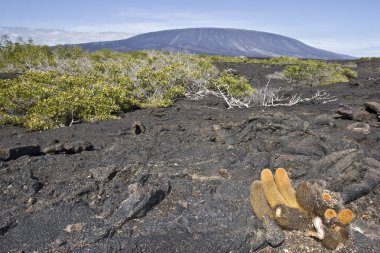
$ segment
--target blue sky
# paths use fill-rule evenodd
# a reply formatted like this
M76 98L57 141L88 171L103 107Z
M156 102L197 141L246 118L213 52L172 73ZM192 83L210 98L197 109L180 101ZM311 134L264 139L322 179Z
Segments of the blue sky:
M185 0L137 1L105 0L8 0L1 3L0 27L0 34L6 33L15 35L30 36L36 41L49 44L120 39L141 33L166 29L197 27L226 27L271 32L298 39L312 46L340 53L356 56L380 56L380 0L316 0L312 1L302 0L248 0L244 1L238 0Z

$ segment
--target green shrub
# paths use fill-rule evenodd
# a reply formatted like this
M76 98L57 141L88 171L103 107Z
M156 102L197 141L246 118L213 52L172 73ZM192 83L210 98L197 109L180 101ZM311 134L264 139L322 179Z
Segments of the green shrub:
M341 73L349 79L357 78L358 74L357 72L349 68L343 68Z
M82 49L78 47L66 46L58 45L60 46L56 46L52 51L56 58L61 59L65 58L66 59L70 58L71 59L75 60L80 58L84 56L85 54L86 53Z
M150 108L171 106L177 98L212 93L217 94L221 92L231 98L235 98L242 101L248 101L255 91L245 78L237 76L225 71L220 73L212 63L216 61L248 63L275 64L290 64L284 71L286 78L294 82L316 85L343 81L356 77L356 72L337 64L327 63L320 61L304 60L288 57L281 57L270 59L256 59L240 57L196 55L167 52L150 51L121 53L104 50L90 53L76 47L59 46L54 48L34 45L31 41L27 42L20 41L15 43L10 41L6 38L2 38L0 50L0 72L23 72L18 78L10 80L0 80L0 124L14 124L38 130L70 125L75 122L89 122L117 118L118 113L134 108Z
M184 96L185 91L184 87L182 87L179 81L180 77L174 73L180 65L176 64L173 64L168 66L164 66L160 69L156 69L151 67L142 68L136 75L135 91L131 96L135 96L136 100L140 102L135 105L141 108L168 107L172 105L174 99L180 96Z
M369 61L376 60L380 60L380 57L362 57L358 59L361 61Z
M69 125L74 122L81 121L92 121L116 118L113 113L118 111L126 107L127 90L124 84L120 83L117 85L108 85L105 80L88 76L82 76L80 77L61 75L56 72L27 72L18 78L11 80L0 81L0 99L1 116L5 122L30 128L36 130L46 129L60 126Z
M330 83L347 82L351 78L356 77L356 72L348 68L344 68L340 65L336 63L327 63L322 61L314 60L305 60L302 64L292 65L287 66L284 70L284 74L287 79L293 82L306 85L314 86L332 84Z
M228 92L231 96L236 97L238 97L251 96L254 91L254 90L249 84L246 78L242 77L235 77L234 75L224 71L219 78L215 79L212 83L210 87L212 89L219 89L224 92Z
M207 58L212 62L223 62L238 63L259 64L272 64L277 65L294 64L298 64L304 61L304 60L299 58L293 57L284 56L271 58L267 59L251 58L246 57L228 56L218 56L216 55L212 56L208 56L202 55L201 57L205 58L209 57Z
M1 40L0 49L0 68L4 72L22 72L26 70L34 70L47 69L54 64L53 54L51 48L47 46L34 45L32 40L25 42L21 39L16 42L9 41L6 36L3 36Z
M102 50L92 53L85 52L81 48L61 46L50 48L29 43L16 43L5 41L2 45L0 52L0 59L6 59L1 62L0 71L9 71L24 72L20 77L10 80L0 80L0 124L11 124L23 126L35 130L40 130L69 125L75 122L89 122L117 118L118 113L134 108L150 108L171 106L177 98L212 90L221 90L230 92L234 96L246 96L253 90L244 78L238 77L225 73L221 73L215 68L207 57L199 57L194 55L166 52L149 51L125 53L119 53L108 50ZM34 52L37 57L33 60L30 54Z
M278 77L284 75L288 80L292 82L314 86L340 82L347 82L349 79L357 77L357 72L349 68L356 67L354 63L343 65L335 63L330 63L318 60L307 60L294 57L281 56L268 59L259 59L243 57L221 56L208 56L209 60L213 62L249 63L254 64L288 65L284 70L281 75L276 74ZM202 58L206 58L208 57L203 55ZM360 58L366 60L368 59Z

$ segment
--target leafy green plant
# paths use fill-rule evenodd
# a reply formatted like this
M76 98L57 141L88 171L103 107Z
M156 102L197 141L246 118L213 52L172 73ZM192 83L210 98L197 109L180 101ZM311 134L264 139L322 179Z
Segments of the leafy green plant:
M362 57L358 59L361 61L367 61L376 60L380 60L380 57Z
M22 72L26 70L48 69L50 65L54 65L53 56L51 49L47 46L34 45L32 39L25 43L21 38L17 42L13 42L4 37L4 35L1 39L0 50L0 69L3 69L4 72Z
M349 68L343 68L341 72L341 74L345 76L349 79L357 78L358 74L357 72Z
M293 57L284 56L271 58L267 59L251 58L246 57L226 56L220 56L216 55L214 56L209 56L203 55L200 57L207 58L213 62L225 62L238 63L259 64L270 64L277 65L294 64L298 64L305 60L299 58Z
M339 64L313 60L305 60L289 57L281 57L269 59L256 59L240 57L196 55L168 52L151 51L120 53L107 50L101 50L91 53L76 47L58 46L53 48L35 45L31 41L25 42L21 40L13 42L3 36L0 43L0 72L22 72L20 77L10 80L0 80L0 124L14 124L38 130L70 125L77 122L89 122L117 118L119 113L134 108L170 107L179 97L194 97L212 94L224 98L230 107L250 107L261 93L253 89L246 78L224 71L220 72L212 63L218 61L256 64L254 63L285 65L284 70L280 76L293 82L310 85L322 85L334 82L343 82L356 77L357 73L351 68L344 67Z
M126 107L127 90L124 84L120 83L117 85L108 85L104 79L89 77L80 77L61 75L56 72L38 72L30 71L16 79L0 81L0 114L5 122L30 128L36 130L46 129L61 126L68 125L78 121L94 121L102 119L111 119L116 117L113 113Z
M232 74L227 72L228 71L224 71L220 76L220 77L214 80L211 85L210 88L215 89L219 89L224 92L228 92L231 96L236 97L251 96L254 91L254 90L249 84L246 78L242 77L236 77Z
M308 60L292 57L281 56L269 59L259 59L242 57L220 56L203 56L203 58L209 58L213 62L224 62L239 63L258 64L281 65L286 65L284 71L276 74L276 77L282 78L284 77L290 81L296 83L313 86L323 85L340 82L347 82L349 79L357 77L357 72L351 68L356 66L351 64L346 66L336 63L331 63L319 60Z
M341 82L345 82L349 81L349 78L353 78L357 76L356 72L348 68L345 68L340 65L336 63L327 63L322 61L314 60L308 60L303 62L303 64L291 65L287 66L284 70L284 76L289 80L296 83L313 86L324 85Z
M20 77L10 80L0 80L0 124L11 124L23 126L35 130L40 130L63 126L67 126L77 122L89 122L117 118L119 113L134 108L150 108L171 106L177 98L200 93L209 94L209 91L228 91L234 96L246 96L253 90L244 78L238 77L225 73L220 73L212 64L209 59L187 54L152 51L121 53L113 52L109 50L102 50L92 53L86 52L79 48L62 46L52 48L34 45L30 42L14 43L4 39L0 51L0 59L6 59L1 62L0 71L7 72L22 72ZM31 54L37 55L36 59L32 59Z

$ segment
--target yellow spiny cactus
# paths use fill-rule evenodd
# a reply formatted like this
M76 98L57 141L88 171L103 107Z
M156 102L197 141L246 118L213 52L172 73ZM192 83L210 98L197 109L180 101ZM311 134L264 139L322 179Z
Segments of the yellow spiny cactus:
M307 231L306 235L318 238L327 249L337 249L344 245L350 238L350 224L355 217L354 213L348 209L340 209L344 206L340 195L324 188L324 185L316 181L304 181L299 183L294 191L287 173L283 168L277 168L274 177L270 169L264 169L261 173L261 181L257 180L252 183L250 191L250 200L253 211L258 218L262 220L267 216L275 220L278 225L284 229L293 230L304 230L310 227L311 223L314 225L312 230ZM338 213L334 210L340 210Z
M291 185L289 177L286 171L282 168L278 168L275 173L274 179L278 189L281 194L285 200L287 206L298 209L300 209L300 207L297 201L295 191Z
M315 200L311 185L309 182L304 181L300 183L299 183L296 188L296 197L299 204L304 210L310 213L313 213L314 206L315 202Z
M354 213L349 209L343 209L339 211L337 215L338 221L343 225L347 225L351 223L355 217Z
M278 224L283 228L289 230L301 230L307 227L309 224L310 219L308 215L300 209L296 208L294 208L284 205L281 204L276 207L275 214L275 219Z
M296 197L299 204L301 208L311 214L318 216L323 217L326 209L331 208L331 206L329 206L330 202L325 200L322 193L322 187L317 184L304 181L297 185L296 190Z
M269 206L265 197L262 182L258 180L257 180L252 183L250 190L250 200L253 211L257 217L261 220L263 220L263 217L266 215L271 218L273 218L273 212L271 208Z
M268 169L264 169L261 173L261 181L262 183L265 196L269 205L274 210L276 206L280 204L285 204L286 202L284 198L279 191L275 182L273 176L272 172Z

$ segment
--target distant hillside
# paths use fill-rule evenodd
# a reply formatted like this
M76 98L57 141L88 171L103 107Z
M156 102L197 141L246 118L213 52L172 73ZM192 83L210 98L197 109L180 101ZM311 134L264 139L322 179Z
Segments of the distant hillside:
M203 54L237 56L258 57L267 57L290 56L305 58L328 59L353 59L354 57L339 54L311 47L295 39L271 33L238 29L210 28L191 28L187 29L180 29L159 31L141 34L127 39L104 42L97 42L80 44L76 45L91 51L107 48L111 50L123 52L153 49L159 50L182 51L193 53Z

